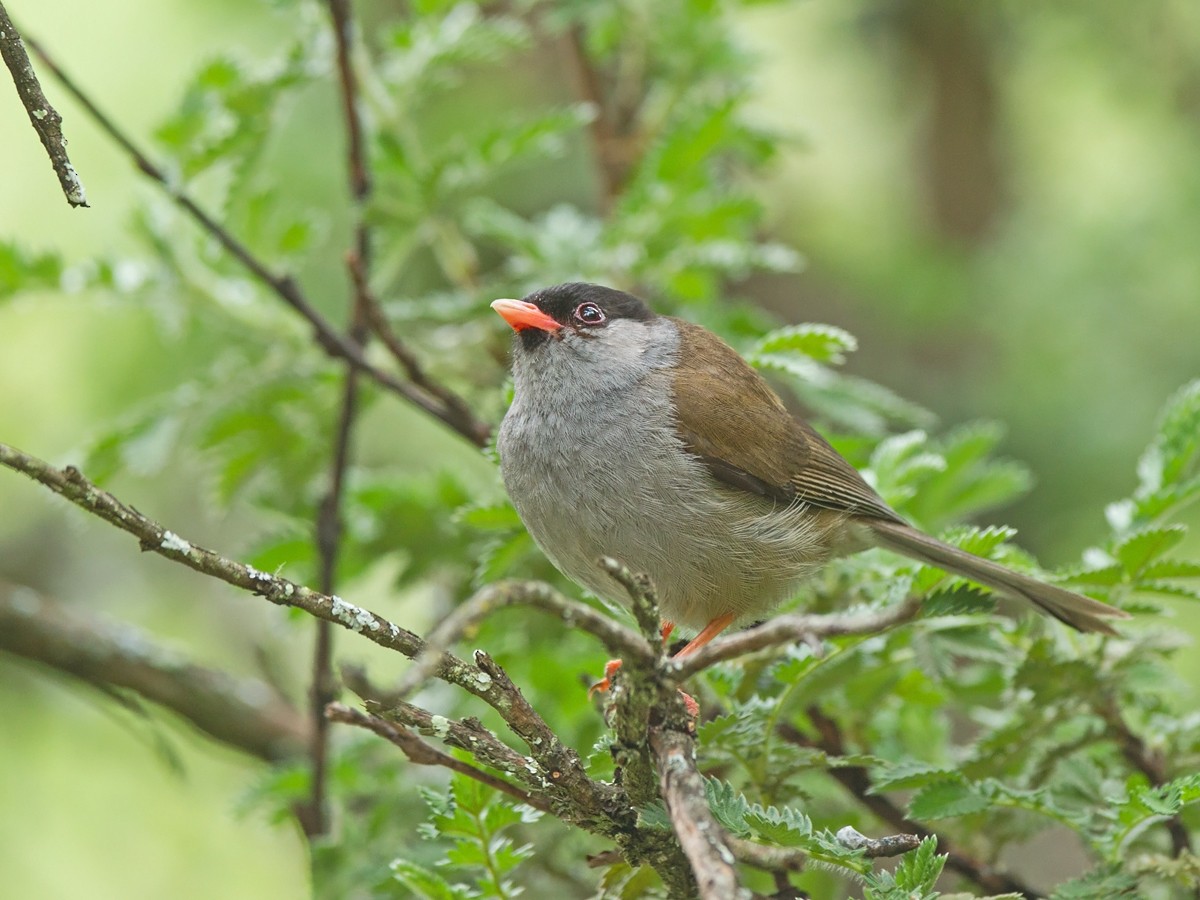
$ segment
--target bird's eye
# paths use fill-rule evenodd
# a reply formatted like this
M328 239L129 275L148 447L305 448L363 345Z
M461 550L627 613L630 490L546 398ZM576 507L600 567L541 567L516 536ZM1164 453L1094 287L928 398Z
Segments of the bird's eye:
M599 306L594 303L587 302L579 305L574 313L575 319L586 325L599 325L606 321L606 316Z

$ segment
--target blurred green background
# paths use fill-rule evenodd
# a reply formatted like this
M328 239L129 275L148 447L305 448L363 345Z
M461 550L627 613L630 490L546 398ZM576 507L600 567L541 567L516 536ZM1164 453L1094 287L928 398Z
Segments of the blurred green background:
M1131 491L1136 461L1165 397L1200 371L1200 6L1189 0L993 3L812 0L747 7L730 16L747 52L757 57L754 117L792 138L756 190L766 204L772 236L797 246L809 263L800 276L758 276L737 289L787 321L822 321L845 327L861 340L848 370L872 378L936 411L944 425L982 417L1008 426L1003 452L1028 463L1037 480L1031 497L993 517L1020 528L1020 541L1048 565L1067 563L1101 533L1105 504ZM254 786L257 766L167 723L148 724L97 704L87 691L0 657L0 866L6 896L205 897L296 897L306 892L303 840L255 814L237 815L238 798ZM178 384L216 349L177 333L167 342L153 310L90 293L41 292L0 303L0 439L62 463L123 411ZM0 576L30 583L62 602L135 622L204 661L244 667L252 644L233 619L248 615L275 640L298 639L277 616L158 560L137 556L131 542L50 499L46 491L0 472ZM112 116L143 142L174 109L196 65L216 53L259 54L274 50L276 16L302 14L303 5L273 11L269 3L112 0L98 7L75 0L6 3L20 26L43 41ZM134 210L157 194L46 74L47 93L58 106L92 209L69 210L13 91L0 86L0 236L32 250L55 249L73 262L134 251L124 227ZM113 490L163 522L189 522L191 537L225 549L236 547L244 522L206 518L194 484L170 471L123 474ZM274 148L295 175L342 166L331 95L304 103L295 145ZM592 191L585 159L518 175L502 191L535 205L561 199L587 203ZM470 459L457 440L424 426L400 446L364 435L365 452L432 459L452 450ZM518 69L488 88L498 101L536 89L569 99L567 79L538 81ZM339 252L315 253L304 277L317 291L343 281ZM1179 607L1180 626L1200 634L1198 613ZM163 739L180 759L177 771L161 761ZM308 649L307 631L295 653L298 670ZM1200 684L1194 659L1180 673ZM471 110L440 110L450 122Z

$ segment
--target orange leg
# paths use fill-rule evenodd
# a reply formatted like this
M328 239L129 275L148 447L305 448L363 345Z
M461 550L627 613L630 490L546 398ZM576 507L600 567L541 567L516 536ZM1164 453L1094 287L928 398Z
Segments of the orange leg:
M674 658L684 657L696 652L710 642L731 624L735 617L733 613L727 613L712 619L695 638L675 654Z
M686 656L697 651L709 643L732 623L735 617L733 613L727 613L712 619L697 636L673 656L676 658ZM598 692L606 692L611 686L611 678L621 666L622 662L619 658L606 662L604 677L589 688L589 697ZM664 647L675 627L674 622L663 620L660 631ZM683 693L689 712L693 715L698 714L698 706L693 698Z

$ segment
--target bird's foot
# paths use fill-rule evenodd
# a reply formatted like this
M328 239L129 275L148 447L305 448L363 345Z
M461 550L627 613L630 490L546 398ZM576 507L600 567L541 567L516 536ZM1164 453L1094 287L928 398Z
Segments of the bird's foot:
M608 691L611 687L611 679L620 668L622 664L622 659L614 659L608 661L605 665L604 676L601 680L596 682L589 687L588 694L589 698L598 692L602 693Z
M590 686L588 692L589 699L593 694L606 692L612 687L612 678L622 665L622 659L613 659L606 663L603 678ZM699 716L699 706L696 700L680 688L679 692L689 716L694 718Z

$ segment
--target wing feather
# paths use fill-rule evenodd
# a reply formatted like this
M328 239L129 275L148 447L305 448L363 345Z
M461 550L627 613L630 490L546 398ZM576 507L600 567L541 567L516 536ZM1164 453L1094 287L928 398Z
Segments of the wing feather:
M810 426L792 416L762 377L732 349L696 325L673 318L681 336L680 353L673 384L673 397L681 436L687 448L703 460L713 477L729 486L781 502L799 500L815 506L898 522L902 521L842 456Z

